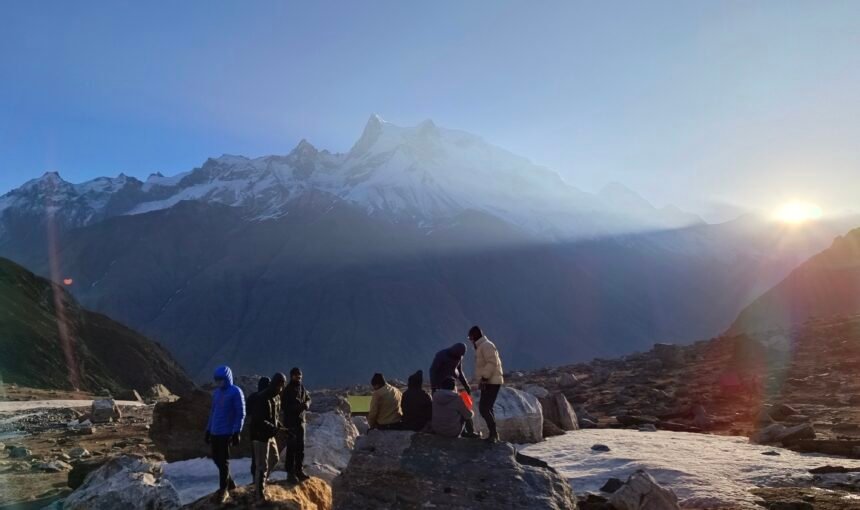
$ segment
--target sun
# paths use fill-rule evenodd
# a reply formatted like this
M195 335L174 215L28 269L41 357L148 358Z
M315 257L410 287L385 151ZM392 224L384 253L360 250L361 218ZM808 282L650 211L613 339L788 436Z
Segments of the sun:
M795 201L784 204L777 209L774 216L779 221L790 224L801 224L821 218L822 214L821 208L815 204L809 202Z

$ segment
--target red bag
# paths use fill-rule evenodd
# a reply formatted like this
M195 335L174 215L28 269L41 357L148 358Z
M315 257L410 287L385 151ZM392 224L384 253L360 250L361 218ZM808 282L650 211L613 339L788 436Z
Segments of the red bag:
M473 401L469 393L464 390L462 390L458 393L469 411L473 411Z

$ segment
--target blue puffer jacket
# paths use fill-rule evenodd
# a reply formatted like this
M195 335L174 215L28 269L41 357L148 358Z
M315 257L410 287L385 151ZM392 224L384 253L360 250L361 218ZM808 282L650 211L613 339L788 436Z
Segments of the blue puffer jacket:
M233 384L232 370L227 366L219 366L214 373L214 377L226 378L227 384L218 388L213 392L212 405L206 430L213 436L228 436L238 433L242 430L246 412L243 391Z

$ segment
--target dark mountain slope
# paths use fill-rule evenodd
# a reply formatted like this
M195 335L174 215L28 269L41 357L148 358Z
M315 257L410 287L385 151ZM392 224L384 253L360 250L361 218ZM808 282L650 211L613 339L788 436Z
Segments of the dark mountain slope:
M830 247L802 264L780 283L764 294L741 312L731 329L735 331L759 331L784 328L802 323L811 318L826 318L839 315L850 315L860 313L860 229L855 229L844 236L837 238Z
M162 383L178 394L186 392L193 384L164 348L122 325L101 314L85 310L61 287L33 274L9 260L0 258L0 346L3 354L0 358L0 373L4 382L43 388L80 389L94 391L104 388L115 390L133 388L142 390L158 383Z
M794 252L777 253L770 248L785 240L780 233L751 235L756 245L730 227L703 227L570 243L543 243L509 224L483 213L468 211L432 231L368 214L345 202L323 193L308 196L285 217L251 222L240 208L186 201L172 208L140 215L118 217L63 233L58 239L57 262L64 274L75 278L75 293L85 305L114 317L163 343L195 378L206 379L215 365L228 362L239 372L267 373L301 365L314 385L329 385L364 381L377 370L400 378L428 364L436 350L462 340L472 323L482 324L502 349L507 368L525 368L599 356L612 356L644 348L656 341L683 341L719 333L763 283L775 280L758 269L764 265L777 274L796 264ZM46 274L49 260L43 255L26 259L26 264Z

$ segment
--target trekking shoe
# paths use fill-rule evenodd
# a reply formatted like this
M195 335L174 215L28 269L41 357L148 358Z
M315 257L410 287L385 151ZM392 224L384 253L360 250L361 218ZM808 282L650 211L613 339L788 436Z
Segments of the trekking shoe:
M500 442L499 441L499 439L498 435L492 435L484 439L486 442L491 444Z
M216 504L224 504L228 502L230 498L229 491L227 490L220 490L215 493L214 500Z
M228 478L227 483L227 490L235 490L237 486L235 482L232 478Z
M478 432L463 432L461 435L462 438L479 439L483 438L479 432Z
M303 481L307 480L311 477L308 475L303 471L300 471L296 473L296 478L301 481Z

